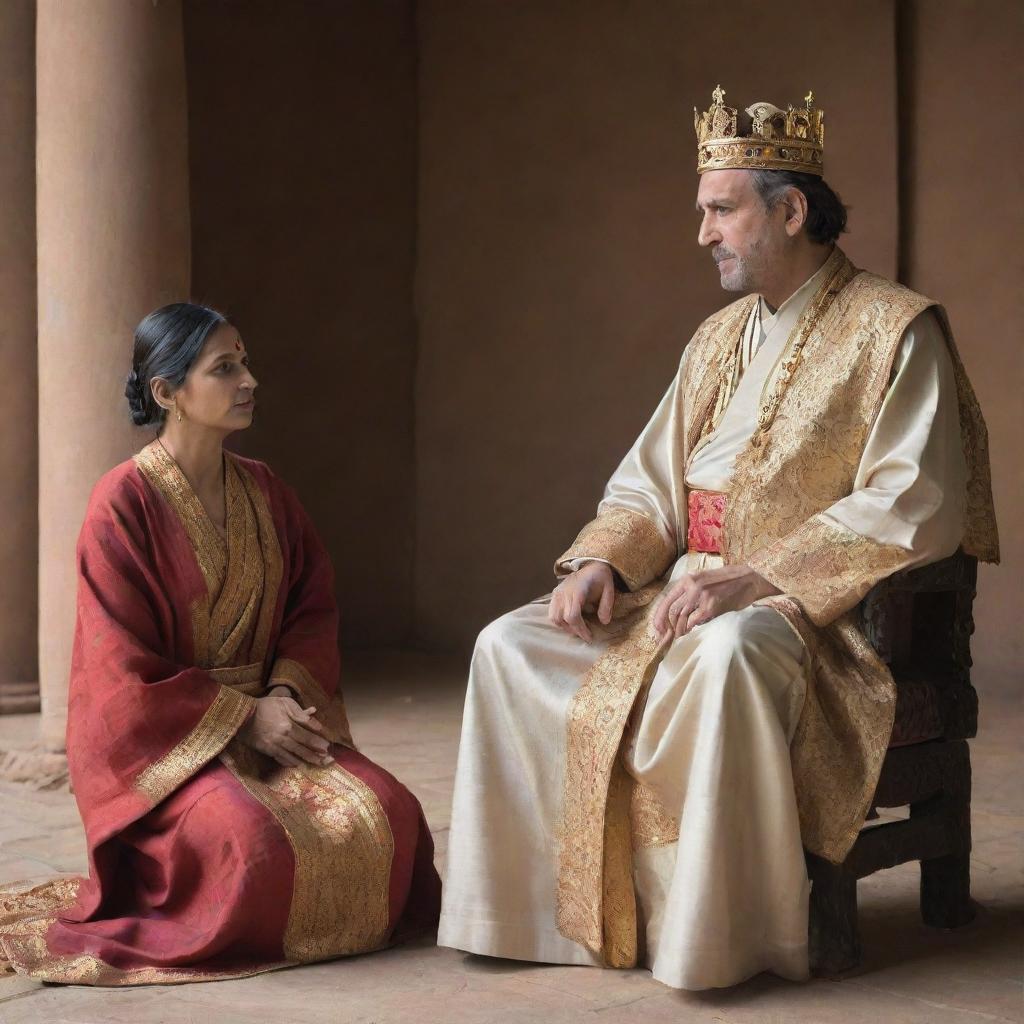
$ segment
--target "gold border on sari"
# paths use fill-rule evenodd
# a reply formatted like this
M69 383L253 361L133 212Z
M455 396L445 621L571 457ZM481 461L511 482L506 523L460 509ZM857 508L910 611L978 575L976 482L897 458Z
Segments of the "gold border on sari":
M142 793L155 805L166 797L222 751L249 717L255 706L254 698L227 686L222 685L215 699L192 731L169 751L142 771L135 780L135 788Z
M289 768L274 765L266 771L264 758L240 744L231 744L220 759L251 795L274 816L289 840L295 859L292 901L284 939L285 956L292 962L310 962L382 948L389 933L389 888L394 841L388 819L375 793L367 784L337 764L321 767L306 764Z

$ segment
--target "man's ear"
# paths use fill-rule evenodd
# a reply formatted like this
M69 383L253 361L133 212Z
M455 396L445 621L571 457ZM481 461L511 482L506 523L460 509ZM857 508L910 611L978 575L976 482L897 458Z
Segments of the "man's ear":
M783 198L782 203L786 212L785 230L790 237L797 235L806 222L808 213L808 206L806 197L802 191L794 187L790 187Z

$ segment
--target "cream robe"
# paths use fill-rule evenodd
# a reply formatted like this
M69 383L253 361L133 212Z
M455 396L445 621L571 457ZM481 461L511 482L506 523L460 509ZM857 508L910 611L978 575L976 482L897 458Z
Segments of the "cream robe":
M661 662L627 737L625 764L633 777L655 792L680 823L678 843L651 836L634 853L634 875L645 961L656 978L673 987L696 989L734 984L765 969L796 980L807 976L807 884L788 750L804 696L804 646L785 620L771 608L756 607L721 616L674 642ZM586 644L547 623L548 596L497 619L480 634L472 663L456 779L439 944L492 956L568 964L600 964L596 955L557 931L555 905L568 709L581 681L620 626L593 624L594 644ZM857 533L912 550L916 564L941 558L955 550L962 534L963 463L953 369L935 314L924 312L905 331L889 390L866 444L854 491L824 513ZM820 270L773 315L760 304L760 342L716 430L696 449L686 473L687 485L728 492L734 459L751 437L763 391L770 385L791 330L820 282ZM674 546L671 425L674 389L669 392L609 483L599 510L630 507L657 523ZM678 560L669 577L721 564L719 557L690 552Z

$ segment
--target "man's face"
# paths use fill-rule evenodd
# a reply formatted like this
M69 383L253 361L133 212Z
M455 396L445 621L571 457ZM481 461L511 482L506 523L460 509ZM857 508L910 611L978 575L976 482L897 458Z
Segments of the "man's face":
M750 172L743 170L717 170L705 172L700 178L697 201L697 212L702 216L698 237L699 245L711 248L711 254L719 268L721 285L726 291L751 292L760 291L783 252L788 236L785 229L786 206L781 202L769 212L753 186Z

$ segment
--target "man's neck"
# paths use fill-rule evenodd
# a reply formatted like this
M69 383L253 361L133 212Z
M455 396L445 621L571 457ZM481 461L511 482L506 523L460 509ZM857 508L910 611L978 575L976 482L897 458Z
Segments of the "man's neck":
M805 247L793 255L792 259L787 262L779 277L766 285L760 292L769 309L773 313L815 274L829 258L834 250L833 246L814 245Z

